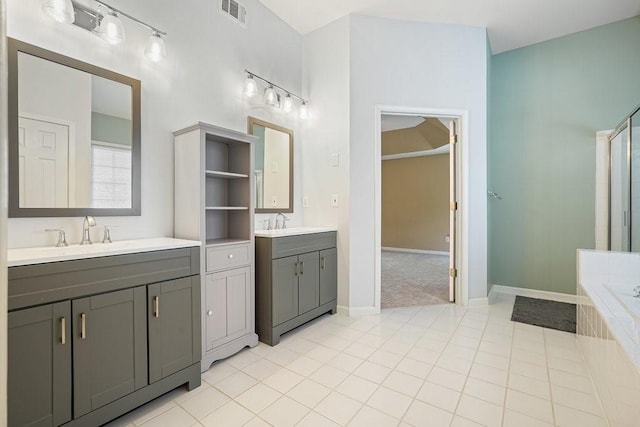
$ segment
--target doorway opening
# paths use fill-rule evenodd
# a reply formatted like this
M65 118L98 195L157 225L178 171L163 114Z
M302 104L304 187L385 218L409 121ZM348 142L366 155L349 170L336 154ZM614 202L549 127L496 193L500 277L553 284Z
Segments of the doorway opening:
M443 304L456 301L461 302L458 272L460 239L457 230L460 223L457 198L460 193L458 157L458 131L462 117L454 114L441 114L425 111L406 112L399 109L379 109L379 134L377 139L376 162L377 205L376 210L376 296L378 308L389 308Z

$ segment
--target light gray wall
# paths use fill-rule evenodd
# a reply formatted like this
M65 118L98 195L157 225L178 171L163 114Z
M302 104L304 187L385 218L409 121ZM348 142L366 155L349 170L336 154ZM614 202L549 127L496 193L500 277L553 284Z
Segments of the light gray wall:
M146 61L142 54L149 31L122 18L126 28L126 41L120 46L111 46L95 35L74 26L58 24L43 14L41 0L9 0L7 31L9 36L142 80L142 215L138 217L119 217L97 218L98 225L119 225L111 234L116 240L173 235L173 131L197 122L202 121L237 130L247 131L246 115L252 115L296 130L297 121L263 106L261 102L245 100L241 90L245 77L243 70L247 68L295 92L299 92L301 87L302 37L256 0L243 1L249 12L248 28L244 28L218 12L218 2L206 0L163 1L145 0L113 3L126 12L166 31L167 59L157 64ZM43 233L43 228L65 226L70 243L77 243L81 237L81 218L40 218L36 219L10 219L9 247L23 247L55 244L55 236ZM92 231L98 239L101 230L97 228Z
M304 80L305 92L312 95L311 116L304 124L304 144L299 147L302 152L304 196L309 197L309 207L304 209L304 224L311 226L338 226L337 240L338 262L338 296L337 303L339 307L348 307L350 287L349 276L350 267L349 248L349 206L350 202L349 165L349 31L350 18L346 17L336 21L306 36L304 40ZM339 208L331 207L331 194L339 194ZM339 166L331 166L331 154L339 154Z
M485 29L465 26L408 22L361 16L351 16L350 53L350 225L350 302L352 306L370 306L374 304L374 150L375 104L428 108L469 110L468 133L468 156L461 159L468 172L462 183L467 199L468 217L461 218L468 232L463 248L463 265L469 281L469 298L481 298L487 295L486 249L487 245L487 211L486 188L487 54Z

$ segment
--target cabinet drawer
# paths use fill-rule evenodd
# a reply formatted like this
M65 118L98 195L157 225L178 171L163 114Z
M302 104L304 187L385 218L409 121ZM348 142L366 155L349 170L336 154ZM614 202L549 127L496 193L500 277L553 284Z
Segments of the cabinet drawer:
M236 267L246 265L250 263L251 256L249 244L239 245L207 248L206 255L206 268L208 272Z

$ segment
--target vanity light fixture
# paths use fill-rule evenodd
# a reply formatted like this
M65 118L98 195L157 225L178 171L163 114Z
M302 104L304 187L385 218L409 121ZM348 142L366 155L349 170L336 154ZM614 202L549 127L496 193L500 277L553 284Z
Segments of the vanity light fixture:
M265 89L263 97L264 102L268 105L275 106L278 100L278 96L272 84L269 87Z
M248 97L252 97L256 95L258 90L256 79L262 81L268 85L265 90L263 96L263 101L268 105L278 108L282 108L284 112L289 113L295 111L295 105L294 98L300 101L299 116L302 120L309 117L309 101L258 75L246 69L244 71L247 75L244 85L244 94ZM282 98L278 90L283 94Z
M102 38L110 44L115 45L122 43L125 38L124 26L117 13L113 10L103 16L96 31L98 32L101 38Z
M159 33L154 31L154 32L149 38L146 46L144 52L145 57L149 59L154 62L158 62L163 59L166 55L166 48L162 37Z
M291 94L287 93L283 101L282 106L284 112L287 113L291 112L293 110L294 104L293 100L290 95Z
M123 23L119 16L123 16L136 23L152 31L144 50L144 56L156 63L166 56L166 49L163 38L166 33L100 0L93 0L99 5L96 10L72 0L44 0L42 9L56 22L73 24L92 32L98 35L109 43L115 45L121 43L125 40L125 32ZM101 11L104 7L108 12Z
M55 21L59 23L66 23L70 24L74 22L75 16L74 8L72 4L71 0L46 0L43 5L43 11L50 17Z
M248 74L246 81L245 79L244 88L244 92L245 96L250 97L252 97L256 95L258 90L257 88L257 84L252 74Z
M299 110L299 117L302 119L307 119L309 116L309 110L307 102L303 100Z

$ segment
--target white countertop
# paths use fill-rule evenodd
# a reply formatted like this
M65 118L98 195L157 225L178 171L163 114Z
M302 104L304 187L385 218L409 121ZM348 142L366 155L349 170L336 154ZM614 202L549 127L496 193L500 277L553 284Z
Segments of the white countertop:
M283 229L263 230L257 230L254 232L255 236L260 237L266 237L270 238L291 236L296 235L312 234L326 232L337 231L337 227L294 227L292 228Z
M81 259L142 252L200 246L202 242L198 241L170 238L151 238L149 239L144 239L121 241L110 243L95 243L91 245L70 245L66 247L57 247L53 246L43 247L8 249L8 267Z

